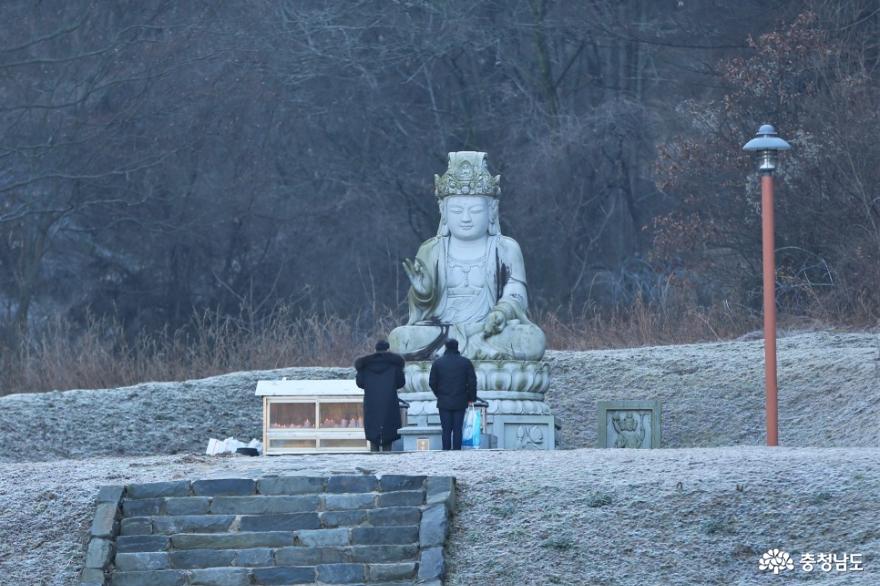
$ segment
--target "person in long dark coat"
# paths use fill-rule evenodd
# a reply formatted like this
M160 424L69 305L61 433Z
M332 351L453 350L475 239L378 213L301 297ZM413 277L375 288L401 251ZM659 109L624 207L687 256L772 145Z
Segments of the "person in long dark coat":
M354 364L357 371L356 382L358 387L364 389L364 423L366 439L370 442L371 451L390 451L392 442L400 437L398 431L401 426L401 421L397 390L405 385L404 360L400 355L389 352L389 345L387 341L381 340L375 344L376 353L358 358Z
M460 450L462 445L462 430L465 413L468 405L476 401L476 378L474 366L470 360L460 354L457 339L448 339L445 344L445 353L432 364L429 379L429 385L436 397L441 424L443 450Z

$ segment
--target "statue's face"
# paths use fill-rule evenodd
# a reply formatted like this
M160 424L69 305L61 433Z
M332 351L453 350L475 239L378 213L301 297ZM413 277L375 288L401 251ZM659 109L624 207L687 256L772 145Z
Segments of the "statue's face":
M452 196L447 198L446 205L446 221L452 236L462 240L474 240L485 236L488 232L490 217L489 198L482 196Z

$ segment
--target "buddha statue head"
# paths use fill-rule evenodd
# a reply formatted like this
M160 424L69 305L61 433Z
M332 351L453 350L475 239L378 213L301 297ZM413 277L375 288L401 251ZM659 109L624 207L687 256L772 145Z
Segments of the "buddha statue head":
M461 240L474 240L489 235L500 235L500 229L498 209L500 190L500 175L492 176L488 169L487 154L482 152L469 151L449 152L447 171L441 176L435 175L435 195L438 199L440 214L440 222L437 235L451 237Z

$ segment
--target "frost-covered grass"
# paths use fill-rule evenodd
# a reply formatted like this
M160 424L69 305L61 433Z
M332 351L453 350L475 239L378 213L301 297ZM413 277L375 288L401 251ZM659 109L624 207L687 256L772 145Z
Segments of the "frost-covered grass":
M273 458L215 457L185 455L0 464L0 583L22 585L73 585L82 557L82 537L93 513L92 500L100 484L211 477L255 477L267 474L383 473L450 474L459 478L459 508L448 545L449 585L564 584L651 585L762 584L772 581L874 585L880 582L880 533L876 521L880 505L880 448L721 448L636 451L580 449L551 452L478 452L294 456ZM860 574L796 570L784 576L763 575L756 569L760 555L772 547L782 548L798 559L802 552L862 553L865 570Z
M260 404L252 393L259 378L340 378L354 374L346 368L303 368L239 373L179 383L149 383L128 388L17 395L0 398L0 584L72 584L82 557L81 540L93 511L91 501L100 484L221 476L369 471L455 475L460 481L460 509L449 544L450 584L763 584L775 580L871 585L880 583L880 412L880 340L876 333L793 333L779 339L781 448L764 448L762 344L760 340L579 352L549 352L554 379L546 399L563 425L562 449L554 452L484 452L236 458L201 457L208 437L259 437ZM663 405L663 449L651 451L595 450L597 400L614 399L660 399ZM863 553L865 572L858 574L797 571L784 577L759 575L757 558L772 546L794 553Z
M90 457L97 455L143 455L203 452L209 437L235 436L246 440L261 435L261 405L253 393L259 378L341 378L355 375L351 368L300 367L269 371L240 372L204 379L170 383L147 383L126 388L11 395L0 398L0 461L37 460ZM552 383L546 399L563 427L559 440L562 448L596 447L598 399L659 399L663 405L662 444L668 447L704 447L764 444L763 342L753 340L716 343L575 352L551 350L546 357L552 367ZM880 335L815 332L790 335L779 340L780 442L786 446L880 446Z

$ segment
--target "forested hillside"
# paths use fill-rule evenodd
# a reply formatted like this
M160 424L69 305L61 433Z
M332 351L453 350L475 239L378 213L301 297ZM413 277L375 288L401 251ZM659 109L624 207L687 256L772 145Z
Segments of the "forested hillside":
M444 172L448 150L485 150L502 181L502 229L522 244L533 308L563 326L577 316L644 307L667 320L691 319L723 338L716 314L747 329L759 308L760 244L757 173L740 146L768 121L794 146L779 170L777 226L781 312L863 325L876 322L880 305L880 108L880 0L701 1L643 0L324 1L178 2L167 0L13 0L0 4L0 352L6 375L41 351L50 325L55 337L110 336L109 354L123 350L117 340L141 341L141 352L160 354L177 331L199 332L193 315L231 317L240 331L255 331L281 308L291 320L333 315L364 336L378 329L378 319L402 314L407 282L399 263L437 230L432 175Z

